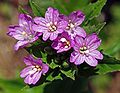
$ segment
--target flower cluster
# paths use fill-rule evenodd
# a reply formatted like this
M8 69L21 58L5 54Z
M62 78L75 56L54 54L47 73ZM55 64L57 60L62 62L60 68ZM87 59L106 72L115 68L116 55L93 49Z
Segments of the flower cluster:
M9 27L9 31L7 34L12 37L18 40L18 41L15 45L14 49L17 50L22 47L24 47L32 43L38 39L42 34L42 39L46 42L48 39L51 40L52 44L51 43L52 48L56 50L58 54L59 53L68 51L73 48L73 52L71 54L69 62L70 60L70 62L76 64L74 65L79 65L85 62L89 65L92 66L96 66L98 63L98 58L99 60L103 59L103 55L96 49L100 46L101 42L102 41L98 38L97 34L93 33L89 35L86 34L85 30L81 27L80 26L84 20L85 18L85 16L80 10L72 12L71 14L67 16L63 14L59 13L59 11L58 10L51 7L49 7L46 12L44 18L42 17L35 17L33 20L31 16L24 14L20 14L19 17L19 25ZM29 55L31 56L25 58L24 61L27 66L25 69L23 69L20 76L23 78L25 78L25 83L30 84L36 84L36 82L40 79L41 75L47 73L48 69L49 69L48 65L44 64L40 58L36 59L32 57L34 56Z

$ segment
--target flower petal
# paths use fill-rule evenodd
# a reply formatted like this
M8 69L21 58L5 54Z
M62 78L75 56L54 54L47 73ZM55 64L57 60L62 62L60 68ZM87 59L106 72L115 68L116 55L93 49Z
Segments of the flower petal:
M32 85L33 78L32 80L31 75L28 75L24 80L25 83L30 85L31 83Z
M29 71L33 70L32 69L32 66L29 66L25 68L20 72L20 77L23 78L27 76L28 74L29 76Z
M77 11L72 12L69 16L69 20L70 18L74 24L75 22L75 26L79 26L84 20L85 19L85 15L79 10Z
M86 45L89 46L93 43L97 41L95 40L98 40L97 34L94 33L89 35L85 38Z
M98 62L94 57L90 56L86 57L85 58L85 62L91 66L95 66L99 63Z
M97 49L100 45L101 44L101 40L99 40L93 43L89 46L89 50L93 50Z
M80 46L83 46L84 45L84 41L82 37L78 36L76 36L75 39L76 44Z
M43 35L42 39L45 41L50 37L50 33L46 31L46 32L43 33Z
M49 7L46 12L45 15L45 20L46 18L48 22L53 22L54 23L58 21L59 14L58 10L51 7Z
M34 65L32 63L33 59L32 55L31 55L27 57L24 57L24 62L27 66Z
M15 39L20 40L24 40L24 38L22 34L23 30L21 27L17 26L9 26L9 32L6 34L8 35L15 38Z
M43 74L47 73L49 69L49 66L48 65L43 63L42 66L42 70Z
M26 41L19 41L15 44L14 48L16 51L21 47L27 46L26 45L30 42Z
M42 32L43 33L49 29L45 26L44 26L33 24L32 29L37 32Z
M84 29L80 27L75 27L77 28L73 29L77 35L78 35L85 38L86 37L86 33Z
M45 18L39 17L35 17L34 20L35 23L42 26L46 26L47 22L46 22Z
M71 63L75 62L76 58L79 56L79 53L75 51L71 53L70 60Z
M32 21L32 17L28 15L24 14L20 14L19 17L19 24L20 26L24 26L24 27L29 25L29 23L30 25Z
M51 33L50 38L51 41L55 40L57 38L58 34L54 33Z
M74 63L74 64L79 65L83 63L85 59L85 57L86 56L79 54Z
M36 84L39 80L42 74L42 72L37 72L33 75L32 80L32 84Z
M97 50L93 50L92 52L91 50L89 54L93 57L94 57L98 59L103 59L103 55Z

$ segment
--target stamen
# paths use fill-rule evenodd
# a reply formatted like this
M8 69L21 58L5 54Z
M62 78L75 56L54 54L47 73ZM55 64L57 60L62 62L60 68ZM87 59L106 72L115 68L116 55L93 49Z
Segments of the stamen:
M71 22L69 22L68 26L65 28L68 30L74 28L76 26Z
M88 51L86 46L84 46L80 48L80 52L81 54L85 54L89 53L89 49Z
M61 38L60 40L63 44L64 42L64 47L67 48L69 48L70 44L70 42L65 38Z
M53 32L57 30L57 26L56 28L57 22L54 23L54 25L51 21L50 23L47 23L46 25L49 29L52 33Z

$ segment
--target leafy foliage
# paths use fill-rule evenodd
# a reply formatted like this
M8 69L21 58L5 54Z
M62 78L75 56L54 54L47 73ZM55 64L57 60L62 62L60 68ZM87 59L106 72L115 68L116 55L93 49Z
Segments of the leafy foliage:
M96 69L100 69L96 72L99 74L104 74L116 71L120 71L120 60L118 60L112 57L105 55L104 54L104 59L98 63L101 63L97 65L99 66L96 67Z
M49 41L48 40L46 44L40 37L39 41L35 42L31 47L26 48L27 51L37 57L41 57L43 61L49 64L50 69L48 73L44 76L41 79L42 85L41 86L33 87L34 90L36 88L43 89L43 85L44 87L44 91L43 93L52 93L57 93L55 92L62 93L74 93L72 92L79 93L91 93L87 91L85 87L87 83L86 77L88 80L88 77L95 75L99 75L109 73L109 72L120 71L120 61L112 57L105 55L104 54L104 59L101 61L98 62L100 63L96 66L98 67L91 67L89 66L85 63L79 66L76 66L70 63L69 61L69 57L72 51L73 50L71 50L66 53L61 53L57 54L51 47L51 42ZM66 1L64 0L29 0L30 5L33 12L35 16L43 16L47 8L47 7L51 6L56 8L60 10L60 12L64 14L68 14L73 11L76 10L80 9L81 10L85 13L86 17L86 18L82 26L88 33L95 32L99 34L99 33L104 26L106 22L102 22L98 21L96 17L98 17L101 13L101 11L106 2L106 0L98 0L94 3L90 3L90 1L89 0L83 1L85 0L75 0L77 1L71 0ZM80 88L84 87L83 90L78 89ZM83 77L85 78L80 78ZM34 92L37 93L39 92Z

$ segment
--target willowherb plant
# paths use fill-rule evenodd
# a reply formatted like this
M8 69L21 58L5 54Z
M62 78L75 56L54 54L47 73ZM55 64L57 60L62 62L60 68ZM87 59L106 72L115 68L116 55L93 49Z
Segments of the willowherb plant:
M117 66L116 68L112 65L110 64L120 64L120 61L106 55L97 49L100 45L102 40L101 40L98 35L96 31L92 32L92 31L88 33L87 29L91 27L93 27L90 22L94 20L94 16L95 17L100 14L99 13L102 8L102 7L97 5L103 4L102 5L106 4L104 3L106 2L102 0L98 0L95 4L91 4L89 5L85 8L83 8L83 12L79 10L75 11L73 11L70 14L66 15L62 13L57 9L52 7L48 7L44 17L42 16L35 16L33 19L30 15L23 13L19 14L19 24L14 26L9 26L9 30L7 34L11 37L16 38L14 39L18 40L14 47L15 50L17 50L24 47L30 54L29 56L24 58L24 63L25 63L27 67L22 70L20 74L21 77L24 78L24 82L29 85L39 83L38 81L43 82L43 76L44 78L44 82L48 81L51 82L56 79L63 79L68 77L76 81L80 76L87 77L98 74L104 74L106 73L120 70L120 67ZM31 4L33 4L31 0L30 0L30 4L32 8L35 15L39 15L39 11L36 11L37 7ZM98 7L98 12L94 12L94 10L92 11L92 9L96 9L91 7ZM93 24L96 25L94 29L97 29L97 24ZM91 10L87 11L89 7ZM101 27L101 29L104 25L104 23Z
M32 21L32 19L29 15L21 14L19 16L19 26L15 26L11 27L10 25L8 35L15 38L15 39L19 40L15 46L15 50L19 50L17 49L22 46L22 47L37 40L39 36L43 34L43 38L42 38L45 42L49 37L52 43L53 42L51 46L56 50L57 50L57 53L69 51L72 47L74 52L72 52L70 58L70 62L76 64L74 65L79 65L85 61L85 62L91 66L96 66L98 63L99 62L95 59L103 59L103 55L97 50L96 50L100 45L101 41L97 36L97 34L88 35L87 36L85 31L83 28L79 27L82 22L83 22L85 17L83 13L79 10L79 11L72 12L69 16L59 14L58 10L51 7L49 7L46 12L45 14L45 18L39 17L35 17ZM28 59L24 61L27 66L28 64L28 68L25 68L21 73L21 77L26 77L25 79L25 83L30 84L36 84L36 83L39 79L42 73L43 73L47 72L48 68L47 65L45 69L45 67L40 59L37 60L32 57L28 58ZM46 69L46 71L43 70Z

